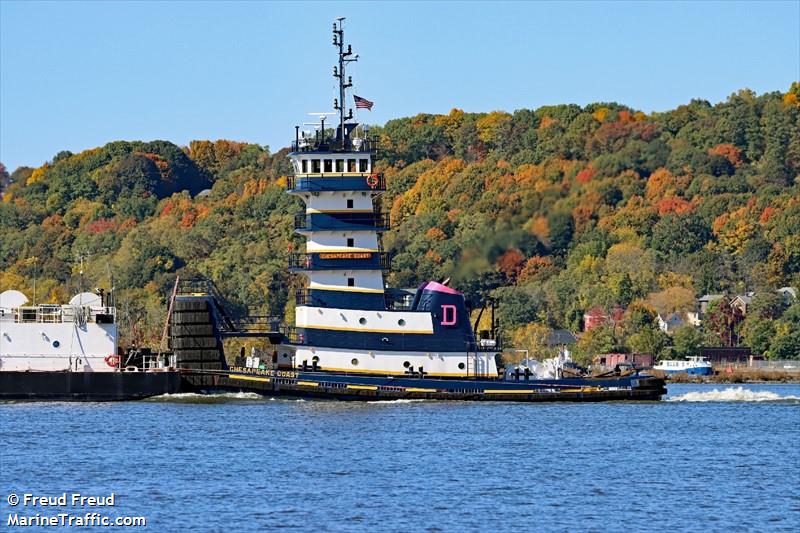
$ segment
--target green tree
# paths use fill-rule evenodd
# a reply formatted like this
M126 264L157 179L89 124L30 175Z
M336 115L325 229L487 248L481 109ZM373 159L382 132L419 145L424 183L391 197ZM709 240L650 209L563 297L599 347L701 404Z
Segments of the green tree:
M676 357L685 358L700 355L700 348L703 346L704 338L701 332L693 326L687 325L679 327L673 334L672 339L674 353Z
M658 328L645 328L629 336L626 343L634 353L645 353L654 355L656 358L660 358L664 353L670 342L669 336Z
M757 315L748 315L743 324L741 331L746 345L750 347L753 353L759 355L763 355L768 352L775 337L776 330L774 322L770 319L761 317Z
M576 345L574 350L573 359L578 363L585 366L591 364L594 357L600 354L614 352L618 347L617 342L613 328L605 325L601 325L593 328L583 334Z

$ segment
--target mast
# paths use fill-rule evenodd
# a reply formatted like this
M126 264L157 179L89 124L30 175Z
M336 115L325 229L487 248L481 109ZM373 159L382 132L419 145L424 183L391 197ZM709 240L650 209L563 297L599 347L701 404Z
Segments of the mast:
M352 77L345 77L346 65L351 62L356 62L358 59L358 55L353 56L351 45L348 45L346 51L344 47L344 34L343 25L344 17L339 17L333 24L333 45L338 48L338 69L335 65L333 71L333 76L338 79L339 89L339 98L334 100L334 109L339 111L340 122L339 126L340 130L341 148L346 150L346 136L345 121L353 118L353 112L351 108L347 117L345 116L346 96L345 97L346 89L352 86Z

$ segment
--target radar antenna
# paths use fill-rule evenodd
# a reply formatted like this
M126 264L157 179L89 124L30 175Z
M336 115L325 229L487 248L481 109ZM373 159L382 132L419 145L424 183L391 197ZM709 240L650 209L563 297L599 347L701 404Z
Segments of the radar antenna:
M333 45L338 47L338 68L334 67L333 72L333 76L338 79L339 89L339 98L334 100L334 109L339 111L340 124L339 125L339 133L342 145L342 150L346 148L345 144L346 136L345 121L353 119L353 112L351 107L348 116L345 116L346 98L346 89L352 86L352 77L346 77L345 74L346 65L351 62L357 62L359 55L353 55L351 45L347 45L346 51L345 49L343 23L346 17L338 17L333 24Z

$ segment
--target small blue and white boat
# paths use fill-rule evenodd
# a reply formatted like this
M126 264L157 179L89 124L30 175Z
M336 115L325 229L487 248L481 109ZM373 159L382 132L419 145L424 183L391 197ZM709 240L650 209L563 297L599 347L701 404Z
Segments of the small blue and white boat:
M712 366L708 361L706 357L695 356L690 357L686 360L663 360L653 367L654 370L659 370L668 374L684 373L692 375L709 375L713 374L713 370Z

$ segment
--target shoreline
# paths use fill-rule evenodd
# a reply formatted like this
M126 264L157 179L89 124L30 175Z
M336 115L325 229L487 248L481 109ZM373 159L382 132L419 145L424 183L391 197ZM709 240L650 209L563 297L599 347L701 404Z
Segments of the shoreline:
M663 376L665 380L668 384L676 383L713 384L773 384L777 383L800 384L800 374L793 372L792 373L780 371L767 372L757 369L751 370L737 370L731 373L721 372L705 376L682 374L675 374Z

